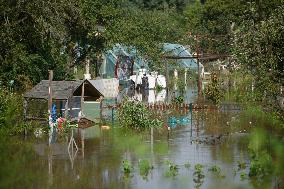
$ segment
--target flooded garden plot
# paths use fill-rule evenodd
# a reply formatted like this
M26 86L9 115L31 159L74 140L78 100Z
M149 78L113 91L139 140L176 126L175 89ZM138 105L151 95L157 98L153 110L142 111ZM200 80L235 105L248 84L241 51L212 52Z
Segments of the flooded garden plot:
M191 0L161 0L157 1L127 0L108 1L104 0L77 0L44 1L31 0L27 1L5 1L1 4L0 79L0 189L21 188L124 188L142 189L146 188L181 189L185 188L284 189L284 54L284 0L261 1Z
M73 145L72 149L68 149L69 134L59 134L54 142L49 148L46 136L38 139L33 136L4 138L1 139L1 164L1 188L75 188L79 187L88 188L181 188L231 188L276 188L280 178L274 177L266 182L253 181L249 178L250 166L250 155L248 151L249 136L247 132L249 125L241 129L231 123L232 119L239 119L239 113L200 110L192 112L192 121L184 123L178 121L174 124L165 124L162 128L137 132L122 128L117 124L112 125L109 130L102 130L98 125L84 129L73 129L75 141L78 146L78 151ZM169 112L169 117L188 117L189 112Z

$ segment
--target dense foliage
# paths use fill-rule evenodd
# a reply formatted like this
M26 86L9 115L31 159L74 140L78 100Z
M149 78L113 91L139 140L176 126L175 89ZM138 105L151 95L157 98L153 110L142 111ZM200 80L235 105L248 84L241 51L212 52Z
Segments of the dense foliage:
M253 97L255 102L263 104L267 109L281 111L278 101L280 94L280 87L284 84L283 55L283 25L284 15L283 0L260 1L256 0L249 1L241 0L230 1L224 0L161 0L157 1L133 0L78 0L38 1L34 0L12 1L1 0L0 11L0 85L9 86L9 81L14 80L17 87L23 91L43 79L48 79L48 69L54 69L54 80L74 78L72 71L73 66L84 63L89 58L92 64L100 59L100 54L117 43L137 48L144 57L152 60L151 66L157 69L163 69L163 62L161 49L163 42L179 43L190 46L194 51L198 41L201 53L211 53L216 54L221 53L232 55L236 63L242 66L244 76L250 75L255 88Z
M186 5L191 3L195 0L130 0L129 3L130 4L137 6L140 8L145 9L151 10L155 9L160 10L165 10L169 8L176 8L176 10L181 11L186 7Z
M220 80L217 77L216 73L212 73L211 77L211 81L210 82L206 88L205 92L206 98L215 104L219 104L224 95L224 91L222 89L222 84Z
M30 1L4 1L2 0L0 8L1 14L0 30L1 34L0 47L0 79L5 83L9 80L13 80L20 81L22 76L28 77L34 83L44 78L48 75L48 69L55 69L55 77L60 78L64 77L64 57L60 55L63 40L65 36L64 20L64 10L66 7L67 3L62 1L38 1L34 0Z
M278 115L274 113L268 113L264 111L261 106L252 106L254 107L249 107L240 114L239 118L234 121L237 127L243 129L248 129L250 133L249 140L248 148L250 156L249 174L248 175L249 177L256 178L260 181L266 177L267 179L271 175L283 175L283 170L279 167L283 167L284 159L283 138L281 138L283 135L284 123Z
M199 35L199 40L201 44L202 50L205 53L231 53L233 48L233 32L236 28L240 28L243 24L243 21L252 20L256 23L261 21L266 18L279 6L283 4L283 0L278 0L264 1L254 0L250 1L242 0L236 0L232 1L224 0L206 0L204 4L202 4L196 0L194 4L188 5L184 12L185 23L188 33L192 37L189 39L194 39L194 36ZM190 40L191 43L195 41Z
M118 117L119 122L122 127L131 128L137 130L143 130L152 127L161 127L163 123L160 119L156 118L154 114L149 110L145 106L143 103L135 100L124 99L124 100L118 110L117 119Z
M22 110L22 106L23 108L20 98L21 100L21 96L14 95L4 90L1 90L0 93L0 127L8 126L10 127L18 125L22 120L21 114L22 115L23 115Z
M238 62L240 62L244 69L244 74L249 74L253 76L253 82L255 86L255 100L262 103L266 108L280 109L278 101L278 97L280 96L280 87L283 86L284 80L284 64L283 59L284 53L283 49L284 43L284 7L282 6L273 11L269 17L258 23L256 23L253 19L245 21L243 25L235 31L235 49L234 53Z
M23 105L22 96L14 93L11 93L4 89L1 89L0 92L0 134L16 134L23 133L25 130L28 131L32 130L32 125L24 122L23 111Z
M180 17L175 11L179 4L186 4L181 1L164 1L164 4L168 4L167 8L160 10L157 5L163 2L150 1L124 1L80 0L38 1L34 0L28 1L9 1L1 0L0 13L0 29L1 33L0 42L0 79L4 85L8 85L9 80L15 80L17 85L21 85L20 81L23 77L34 84L43 79L47 79L49 69L54 69L54 79L65 79L74 77L70 69L75 65L83 63L88 58L93 62L97 61L101 52L111 47L114 43L119 43L131 46L135 46L143 53L151 57L158 56L157 51L161 48L160 44L166 41L173 41L182 36L182 32L177 32L181 30L181 25L178 21Z

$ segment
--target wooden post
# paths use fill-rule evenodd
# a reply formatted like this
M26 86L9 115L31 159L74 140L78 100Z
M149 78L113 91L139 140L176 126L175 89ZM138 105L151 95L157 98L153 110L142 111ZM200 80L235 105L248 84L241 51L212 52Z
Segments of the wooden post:
M81 99L81 112L83 115L83 110L84 96L84 91L85 81L84 79L82 86Z
M69 110L68 111L69 107L69 99L67 99L65 105L65 110L64 115L65 119L67 119Z
M80 129L81 133L81 142L82 152L82 156L84 160L84 148L85 144L84 146L85 135L84 137L85 134L84 129Z
M104 100L103 96L100 96L99 100L100 102L100 118L102 121L103 117L103 98Z
M53 74L53 70L49 70L49 84L48 99L48 112L51 113L52 105L52 86Z
M24 98L23 107L23 109L24 113L23 111L24 115L24 119L25 121L27 117L27 113L28 103L26 98Z
M72 94L69 100L69 102L70 112L69 110L70 119L72 119L72 115L73 101L74 87L74 85L72 85Z
M52 159L52 154L51 149L48 149L48 185L52 186L53 182L53 175L52 166L53 168L52 164L53 166Z

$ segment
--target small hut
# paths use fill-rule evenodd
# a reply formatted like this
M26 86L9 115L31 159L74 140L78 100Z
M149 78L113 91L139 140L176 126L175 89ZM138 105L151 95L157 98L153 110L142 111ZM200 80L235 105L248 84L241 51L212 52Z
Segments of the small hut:
M89 80L74 80L70 81L52 81L51 85L52 95L52 99L53 103L56 103L57 107L57 113L64 117L68 117L72 119L77 119L79 111L81 110L81 105L83 101L96 101L103 95L95 86L91 84ZM49 80L43 80L29 91L24 94L24 117L27 119L35 119L42 120L40 119L46 120L47 118L48 103L49 93Z

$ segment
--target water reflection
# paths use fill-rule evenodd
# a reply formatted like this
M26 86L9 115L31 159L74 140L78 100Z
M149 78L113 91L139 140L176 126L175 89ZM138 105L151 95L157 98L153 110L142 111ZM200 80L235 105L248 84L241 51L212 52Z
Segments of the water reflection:
M147 103L151 104L161 102L165 102L166 100L166 90L164 89L160 90L162 91L150 90L145 90L139 91L132 89L128 88L124 88L119 94L117 98L117 103L121 102L123 98L127 96L128 97L132 99Z
M117 101L121 102L124 97L129 97L136 100L151 104L152 103L167 102L171 102L173 98L175 98L181 95L184 97L184 102L188 104L193 102L196 101L197 97L197 87L195 86L187 86L186 84L184 92L182 95L179 91L173 90L172 90L167 93L166 89L162 89L161 91L151 90L145 90L139 91L129 88L125 88L118 94Z

